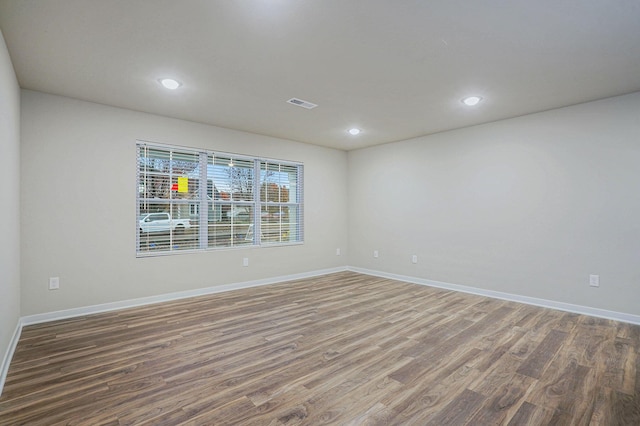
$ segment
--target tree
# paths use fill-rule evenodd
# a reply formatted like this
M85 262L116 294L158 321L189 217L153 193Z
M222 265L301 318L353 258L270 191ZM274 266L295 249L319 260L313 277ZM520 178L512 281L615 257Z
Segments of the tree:
M249 201L253 199L253 185L254 183L253 168L233 166L228 168L228 172L232 197L233 201Z
M285 203L289 201L289 192L288 188L283 185L279 185L273 182L266 182L266 181L261 184L260 195L261 201Z

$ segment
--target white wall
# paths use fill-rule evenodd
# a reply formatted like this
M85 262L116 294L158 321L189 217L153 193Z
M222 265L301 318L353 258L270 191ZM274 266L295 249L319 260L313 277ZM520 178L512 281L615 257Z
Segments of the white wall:
M207 287L345 266L347 246L347 154L341 151L126 110L30 91L22 91L22 240L23 244L22 293L22 316ZM135 215L136 139L304 162L305 174L305 244L285 247L224 250L148 258L135 258L136 219ZM48 291L49 276L60 276L61 288L56 291ZM242 257L250 257L250 267L242 267ZM335 256L339 246L345 255Z
M8 51L3 37L0 32L0 185L2 185L0 211L0 361L4 358L20 316L20 91Z
M351 152L349 157L349 265L392 274L397 274L632 314L640 315L640 93L628 95ZM601 286L593 289L588 286L588 274L600 274ZM420 262L412 264L409 257L416 253ZM373 259L372 250L379 250L379 258Z
M29 91L22 91L22 316L181 291L349 265L368 269L638 315L640 309L640 153L640 93L595 102L346 153L340 151L115 108ZM305 163L306 239L304 246L228 250L139 259L135 255L135 139L301 161ZM3 263L17 254L17 236L2 254ZM61 277L61 290L47 291L47 279L51 276ZM588 287L588 274L601 275L601 288ZM17 171L16 161L9 161L1 172ZM242 257L250 257L250 268L241 267ZM416 266L409 261L412 253L420 257ZM381 252L378 259L372 258L373 249ZM336 247L342 248L343 256L335 256ZM9 315L14 323L17 310Z

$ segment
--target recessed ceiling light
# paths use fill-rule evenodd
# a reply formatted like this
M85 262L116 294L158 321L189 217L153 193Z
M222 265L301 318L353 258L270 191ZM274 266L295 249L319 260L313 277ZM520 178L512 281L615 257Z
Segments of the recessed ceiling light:
M481 97L477 96L471 96L463 99L462 100L463 103L468 106L474 106L478 104L482 99Z
M160 80L160 83L166 88L172 90L174 90L181 86L181 83L180 83L174 79L169 78L165 78Z
M362 131L359 129L355 128L351 128L348 132L352 135L354 136L359 134Z

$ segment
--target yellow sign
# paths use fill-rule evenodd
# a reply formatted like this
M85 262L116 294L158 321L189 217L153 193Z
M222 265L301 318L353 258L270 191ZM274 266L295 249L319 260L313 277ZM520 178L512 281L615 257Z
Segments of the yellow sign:
M188 193L188 177L178 177L178 192L181 193Z

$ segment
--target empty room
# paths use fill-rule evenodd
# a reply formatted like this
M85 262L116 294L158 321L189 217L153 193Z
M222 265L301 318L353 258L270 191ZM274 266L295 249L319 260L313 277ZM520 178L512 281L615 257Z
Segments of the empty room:
M632 0L540 2L528 1L236 0L0 0L0 236L0 425L640 425L640 3Z

